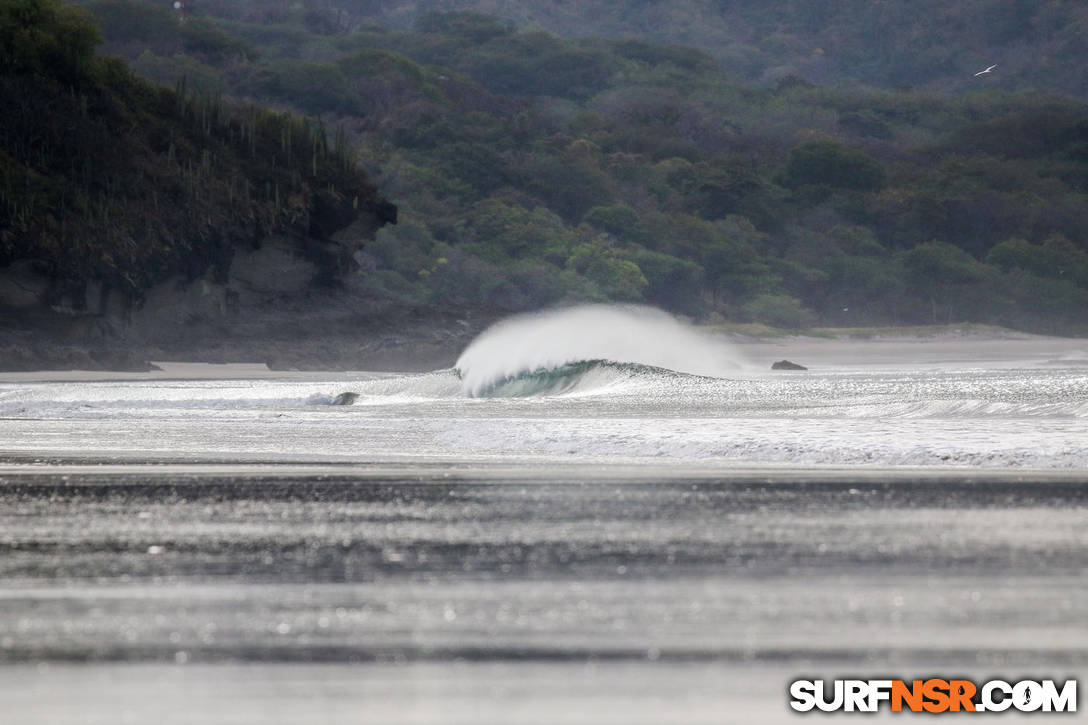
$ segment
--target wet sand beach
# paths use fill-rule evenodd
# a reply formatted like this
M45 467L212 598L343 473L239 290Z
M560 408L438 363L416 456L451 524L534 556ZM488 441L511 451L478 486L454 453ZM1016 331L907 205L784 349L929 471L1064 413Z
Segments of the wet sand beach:
M1067 472L972 477L961 472L829 472L823 477L784 469L684 476L643 469L629 475L592 467L521 475L485 470L385 470L240 475L178 465L161 473L9 464L0 473L0 672L0 690L13 723L140 722L170 702L178 709L165 722L511 722L641 722L787 721L786 683L795 677L960 672L1074 674L1088 664L1088 604L1083 577L1088 561L1088 484Z
M1077 678L1088 665L1088 412L1084 340L1022 338L1005 340L782 340L734 345L737 375L718 379L635 366L590 366L559 395L469 400L452 370L426 374L275 372L259 366L166 365L158 373L7 373L0 382L0 694L5 722L24 724L149 723L774 723L801 719L787 707L790 680L859 677ZM770 373L769 362L783 357L808 365L809 371ZM1002 721L1071 721L1069 716L1004 714ZM333 405L345 390L358 394L352 405Z

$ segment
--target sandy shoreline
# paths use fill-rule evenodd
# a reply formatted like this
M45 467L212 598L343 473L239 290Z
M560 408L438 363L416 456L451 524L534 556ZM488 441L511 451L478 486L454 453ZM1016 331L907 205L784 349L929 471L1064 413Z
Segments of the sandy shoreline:
M262 363L163 362L152 372L55 371L0 374L0 390L9 400L0 428L0 692L12 722L59 725L160 722L288 723L641 723L796 722L784 696L791 679L847 676L1073 677L1087 662L1088 479L1084 443L1088 340L943 334L932 336L722 338L749 373L716 382L764 404L758 417L693 418L717 401L661 383L670 396L656 409L603 396L473 401L416 387L417 379L330 371L277 371ZM311 404L312 397L353 389L352 383L384 390L380 407ZM771 372L770 362L784 358L809 366L809 372ZM915 419L902 407L914 400L937 411ZM426 402L398 403L399 385Z
M301 479L365 481L405 480L419 483L469 480L475 483L520 483L579 484L596 479L632 484L711 481L739 484L828 484L841 485L891 482L929 484L954 481L958 484L1033 483L1078 483L1088 482L1088 470L1025 468L985 468L959 465L937 466L853 465L754 463L727 465L694 462L681 465L650 461L617 463L558 462L553 459L484 462L468 459L423 459L415 457L401 461L356 461L180 460L166 457L119 460L82 455L76 456L0 452L0 480L64 477L65 483L94 482L115 478L118 482L149 480L158 477L176 477L194 479Z
M890 328L877 328L870 334L857 329L839 331L833 336L792 336L756 337L724 332L716 328L704 328L754 370L767 369L775 360L788 359L813 369L823 366L944 365L960 363L1053 364L1088 367L1088 339L1040 336L999 329L967 329L940 327L925 331L913 327L903 328L900 335ZM156 369L145 371L104 370L47 370L0 372L0 383L73 382L146 380L324 380L351 373L396 370L394 357L370 367L362 357L358 367L306 365L306 369L275 369L260 361L219 363L194 360L155 360L150 362ZM437 352L429 342L418 360L413 360L413 346L406 342L398 348L398 355L406 361L401 370L415 372L452 366L462 348L452 344L443 352Z
M836 485L670 481L623 488L606 479L578 485L461 479L344 480L95 476L9 477L0 471L0 507L6 551L0 599L0 693L12 722L60 724L174 722L273 723L643 723L796 722L784 695L797 677L873 676L1070 677L1088 661L1083 575L1084 485L984 485L935 478L915 485L892 480Z

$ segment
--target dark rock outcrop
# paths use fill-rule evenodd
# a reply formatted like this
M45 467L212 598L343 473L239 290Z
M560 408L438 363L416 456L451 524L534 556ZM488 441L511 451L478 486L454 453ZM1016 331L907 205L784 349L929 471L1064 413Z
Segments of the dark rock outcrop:
M781 360L773 363L771 366L771 370L791 370L796 371L809 369L806 367L792 362L788 360Z

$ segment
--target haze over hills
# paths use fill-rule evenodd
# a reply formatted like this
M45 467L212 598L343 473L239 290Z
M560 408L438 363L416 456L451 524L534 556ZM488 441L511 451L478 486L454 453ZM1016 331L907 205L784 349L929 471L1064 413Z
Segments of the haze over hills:
M484 316L592 301L643 302L698 319L755 322L795 329L816 325L994 323L1046 333L1088 330L1088 103L1067 91L1011 89L1004 61L988 76L972 76L996 58L965 64L968 87L938 89L945 75L909 88L860 86L848 79L813 84L795 66L783 74L742 73L716 53L630 37L561 37L538 28L564 18L585 33L655 11L708 31L681 3L608 4L505 3L499 17L472 12L427 12L424 4L190 0L180 13L161 0L88 0L84 5L102 30L101 54L120 56L137 74L183 92L191 110L250 102L308 117L303 146L324 132L341 140L384 197L399 206L400 224L383 228L351 259L338 255L336 284L323 290L346 321L351 309L374 310L364 298L426 317L480 312ZM96 212L77 245L26 246L15 225L38 229L72 211L84 185L103 185L111 205L131 210L177 181L197 188L200 202L225 213L211 228L237 229L241 219L224 211L242 200L226 174L226 201L200 183L204 163L198 147L176 168L178 179L132 186L124 175L59 174L10 132L0 215L9 243L0 266L50 264L77 277L77 288L95 268L115 275L118 259L168 259L174 269L215 270L205 227L164 224L165 234L118 233L111 214ZM852 20L831 3L820 16L787 2L780 18L758 4L733 3L736 18L824 30ZM1056 1L1024 9L1066 14L1051 32L1008 36L1007 43L1079 48L1066 34L1080 7ZM97 110L52 81L38 84L41 109L59 109L54 125ZM293 155L294 171L274 165L259 175L290 173L289 184L316 176L312 156ZM260 202L290 218L293 198L260 181ZM752 58L770 58L781 35L760 33ZM25 74L6 80L10 102L27 106L16 90L35 82ZM56 194L20 196L45 170ZM271 136L265 162L295 146L283 135ZM851 33L884 27L861 13ZM538 11L521 26L509 20L519 6ZM981 2L954 4L969 15L998 5ZM153 135L154 150L170 159L170 144ZM907 27L921 32L929 21L918 11ZM239 131L228 131L226 146L240 142ZM320 186L307 182L309 198L319 198ZM185 111L202 134L206 121ZM136 120L133 139L150 127ZM210 166L231 161L212 153ZM651 25L666 33L667 18ZM119 60L105 64L121 75Z
M1088 307L1088 106L1066 95L998 90L986 76L969 92L819 86L791 74L771 86L738 84L727 65L697 49L627 38L561 37L474 12L432 12L410 18L422 5L198 1L200 12L180 21L152 0L97 0L88 4L103 25L106 51L126 55L137 71L169 83L183 77L209 90L288 107L344 126L381 189L402 208L402 225L381 231L365 251L362 281L377 294L405 301L514 311L596 299L647 302L700 318L717 316L786 326L978 321L1057 331L1078 328ZM575 13L574 4L535 3L524 7ZM597 5L603 18L617 18L614 6ZM737 13L758 14L756 5L737 5ZM791 13L785 22L799 24L805 13ZM618 4L632 12L650 5Z
M629 37L699 48L721 62L726 75L735 82L767 85L793 74L813 83L837 85L857 84L962 91L978 88L972 74L996 62L1001 72L985 82L1002 90L1053 90L1083 96L1088 93L1088 5L1077 0L973 0L953 2L938 0L634 0L623 2L603 0L319 0L302 3L313 27L337 23L344 27L366 21L410 27L418 18L432 11L473 11L490 15L519 28L544 30L565 37ZM281 10L285 4L264 0L234 2L199 0L201 8L250 20Z

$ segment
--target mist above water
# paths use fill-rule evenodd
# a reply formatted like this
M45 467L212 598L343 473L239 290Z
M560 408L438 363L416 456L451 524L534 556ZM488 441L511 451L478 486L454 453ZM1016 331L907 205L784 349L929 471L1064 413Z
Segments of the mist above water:
M587 305L542 312L517 315L498 322L479 335L463 352L456 363L466 394L475 395L500 380L539 370L549 370L571 363L596 360L647 365L685 373L721 377L741 368L741 357L728 343L705 334L662 311L651 307L627 305Z

